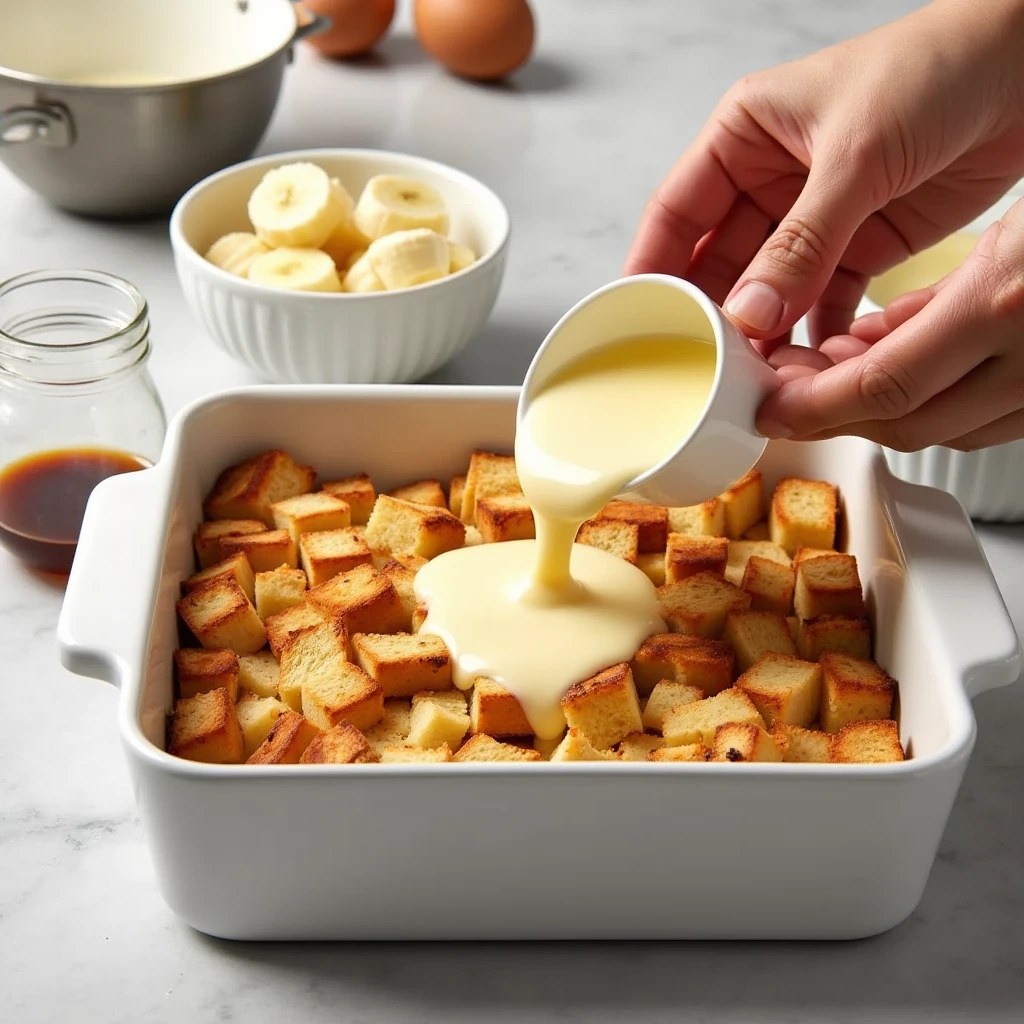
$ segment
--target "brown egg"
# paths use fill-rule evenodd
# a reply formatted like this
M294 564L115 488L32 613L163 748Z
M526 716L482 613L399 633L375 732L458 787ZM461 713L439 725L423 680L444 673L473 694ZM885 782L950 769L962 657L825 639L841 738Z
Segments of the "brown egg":
M414 9L415 29L421 44L428 53L454 73L470 79L491 80L506 76L528 60L533 46L535 30L533 14L527 0L415 0Z
M387 31L395 15L395 0L303 0L302 6L314 14L329 17L332 21L332 27L325 32L311 36L307 42L323 54L333 57L349 57L362 54L370 50Z

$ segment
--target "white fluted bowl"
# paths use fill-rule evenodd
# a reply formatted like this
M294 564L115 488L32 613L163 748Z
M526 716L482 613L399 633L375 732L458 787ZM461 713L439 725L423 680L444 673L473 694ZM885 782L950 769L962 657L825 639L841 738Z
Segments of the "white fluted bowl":
M247 161L212 175L191 188L176 205L169 227L177 274L188 305L220 348L273 383L403 383L417 380L437 369L463 348L487 321L498 295L505 266L510 230L509 214L501 200L481 182L453 168L418 157L373 150L325 149L282 153ZM443 194L450 212L450 237L472 248L479 258L469 267L444 279L401 291L358 294L296 292L262 286L219 269L202 257L212 243L227 232L251 230L246 213L247 198L270 168L297 161L316 162L357 196L368 179L377 174L399 174L425 181Z

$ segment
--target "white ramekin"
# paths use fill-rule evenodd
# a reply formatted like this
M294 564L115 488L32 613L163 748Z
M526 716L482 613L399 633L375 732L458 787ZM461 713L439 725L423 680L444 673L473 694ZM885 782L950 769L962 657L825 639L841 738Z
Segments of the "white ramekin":
M464 347L487 321L497 297L503 276L510 233L509 215L502 201L485 185L458 170L418 157L372 150L325 149L282 153L241 163L204 179L181 198L171 218L170 235L178 277L187 302L217 346L273 383L400 383L414 381L437 369ZM449 206L452 238L472 248L479 258L469 267L442 280L401 291L360 294L295 292L265 287L221 270L202 258L211 243L229 231L250 230L246 214L247 198L268 169L294 161L316 162L357 196L368 179L377 174L401 174L421 179L440 191Z

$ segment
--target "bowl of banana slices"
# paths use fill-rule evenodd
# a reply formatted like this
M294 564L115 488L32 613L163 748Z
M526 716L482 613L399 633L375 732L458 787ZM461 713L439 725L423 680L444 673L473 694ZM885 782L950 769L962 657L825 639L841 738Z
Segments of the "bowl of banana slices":
M402 383L418 380L444 364L466 345L489 318L501 286L510 234L509 214L500 199L481 182L456 169L423 158L375 150L327 149L276 154L235 165L200 181L177 202L169 225L176 270L186 300L216 345L272 383Z

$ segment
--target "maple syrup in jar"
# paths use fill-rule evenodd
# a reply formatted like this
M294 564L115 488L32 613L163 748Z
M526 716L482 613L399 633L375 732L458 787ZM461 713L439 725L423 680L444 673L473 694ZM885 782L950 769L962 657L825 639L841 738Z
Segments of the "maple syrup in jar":
M72 566L87 501L95 486L113 475L145 469L157 461L165 430L165 414L146 367L150 351L149 320L145 300L131 284L108 274L90 271L52 271L21 275L0 284L0 545L31 569L66 575Z

